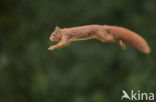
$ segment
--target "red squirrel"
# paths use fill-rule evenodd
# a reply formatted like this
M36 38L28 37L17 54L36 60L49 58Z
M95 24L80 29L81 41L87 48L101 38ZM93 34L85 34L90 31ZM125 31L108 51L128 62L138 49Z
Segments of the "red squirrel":
M138 50L146 54L149 54L151 52L150 48L144 38L141 37L141 36L134 32L125 28L116 26L102 25L85 25L87 26L82 26L69 28L65 28L61 29L57 26L56 26L54 31L51 35L50 38L51 41L60 41L57 44L49 47L49 50L55 50L53 49L64 47L68 45L73 41L82 40L93 39L97 39L103 42L113 42L118 41L122 49L126 49L125 43L127 43Z

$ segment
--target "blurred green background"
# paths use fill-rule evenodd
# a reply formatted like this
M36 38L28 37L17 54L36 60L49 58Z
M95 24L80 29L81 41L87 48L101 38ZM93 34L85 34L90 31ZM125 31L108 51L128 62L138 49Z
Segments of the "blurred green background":
M153 44L156 44L156 0L2 0L0 5L0 102L121 102L122 90L126 90L128 93L131 90L145 92L152 92L156 94L156 46ZM57 24L62 28L92 24L101 24L116 25L128 28L138 33L146 39L152 50L152 54L146 55L127 45L127 49L125 52L120 48L118 43L103 43L96 40L92 40L73 42L70 46L52 51L48 51L48 47L57 43L51 43L49 40L49 36Z

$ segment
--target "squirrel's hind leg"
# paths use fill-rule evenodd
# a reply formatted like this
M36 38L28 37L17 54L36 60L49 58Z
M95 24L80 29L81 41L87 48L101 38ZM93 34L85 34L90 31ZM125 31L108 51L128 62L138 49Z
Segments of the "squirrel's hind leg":
M96 32L96 39L97 39L103 42L113 42L117 40L111 35L105 32Z
M122 49L126 50L126 46L124 42L121 40L119 40L119 44Z

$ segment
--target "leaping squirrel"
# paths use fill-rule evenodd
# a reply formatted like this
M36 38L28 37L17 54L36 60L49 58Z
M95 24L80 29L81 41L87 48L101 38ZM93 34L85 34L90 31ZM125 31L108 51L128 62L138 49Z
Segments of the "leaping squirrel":
M64 47L68 45L73 41L82 40L93 39L97 39L103 42L113 42L118 41L122 49L124 49L126 48L125 43L127 43L138 50L146 54L149 54L151 52L150 48L145 40L141 36L134 32L125 28L116 26L102 25L85 25L87 26L83 26L68 28L61 29L57 26L56 25L54 32L51 34L50 39L52 41L60 41L57 44L49 47L49 50L54 50L56 48Z

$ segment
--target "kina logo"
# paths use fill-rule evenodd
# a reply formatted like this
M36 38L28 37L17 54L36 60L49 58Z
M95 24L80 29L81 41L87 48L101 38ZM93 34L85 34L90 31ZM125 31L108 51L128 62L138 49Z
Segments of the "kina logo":
M155 95L154 97L154 93L150 92L150 93L145 92L143 93L139 90L136 92L133 91L135 90L131 90L129 95L125 90L122 90L123 96L122 94L121 100L125 99L129 100L133 100L131 101L136 100L136 101L139 100L137 101L142 100L146 100L150 101L154 100Z

